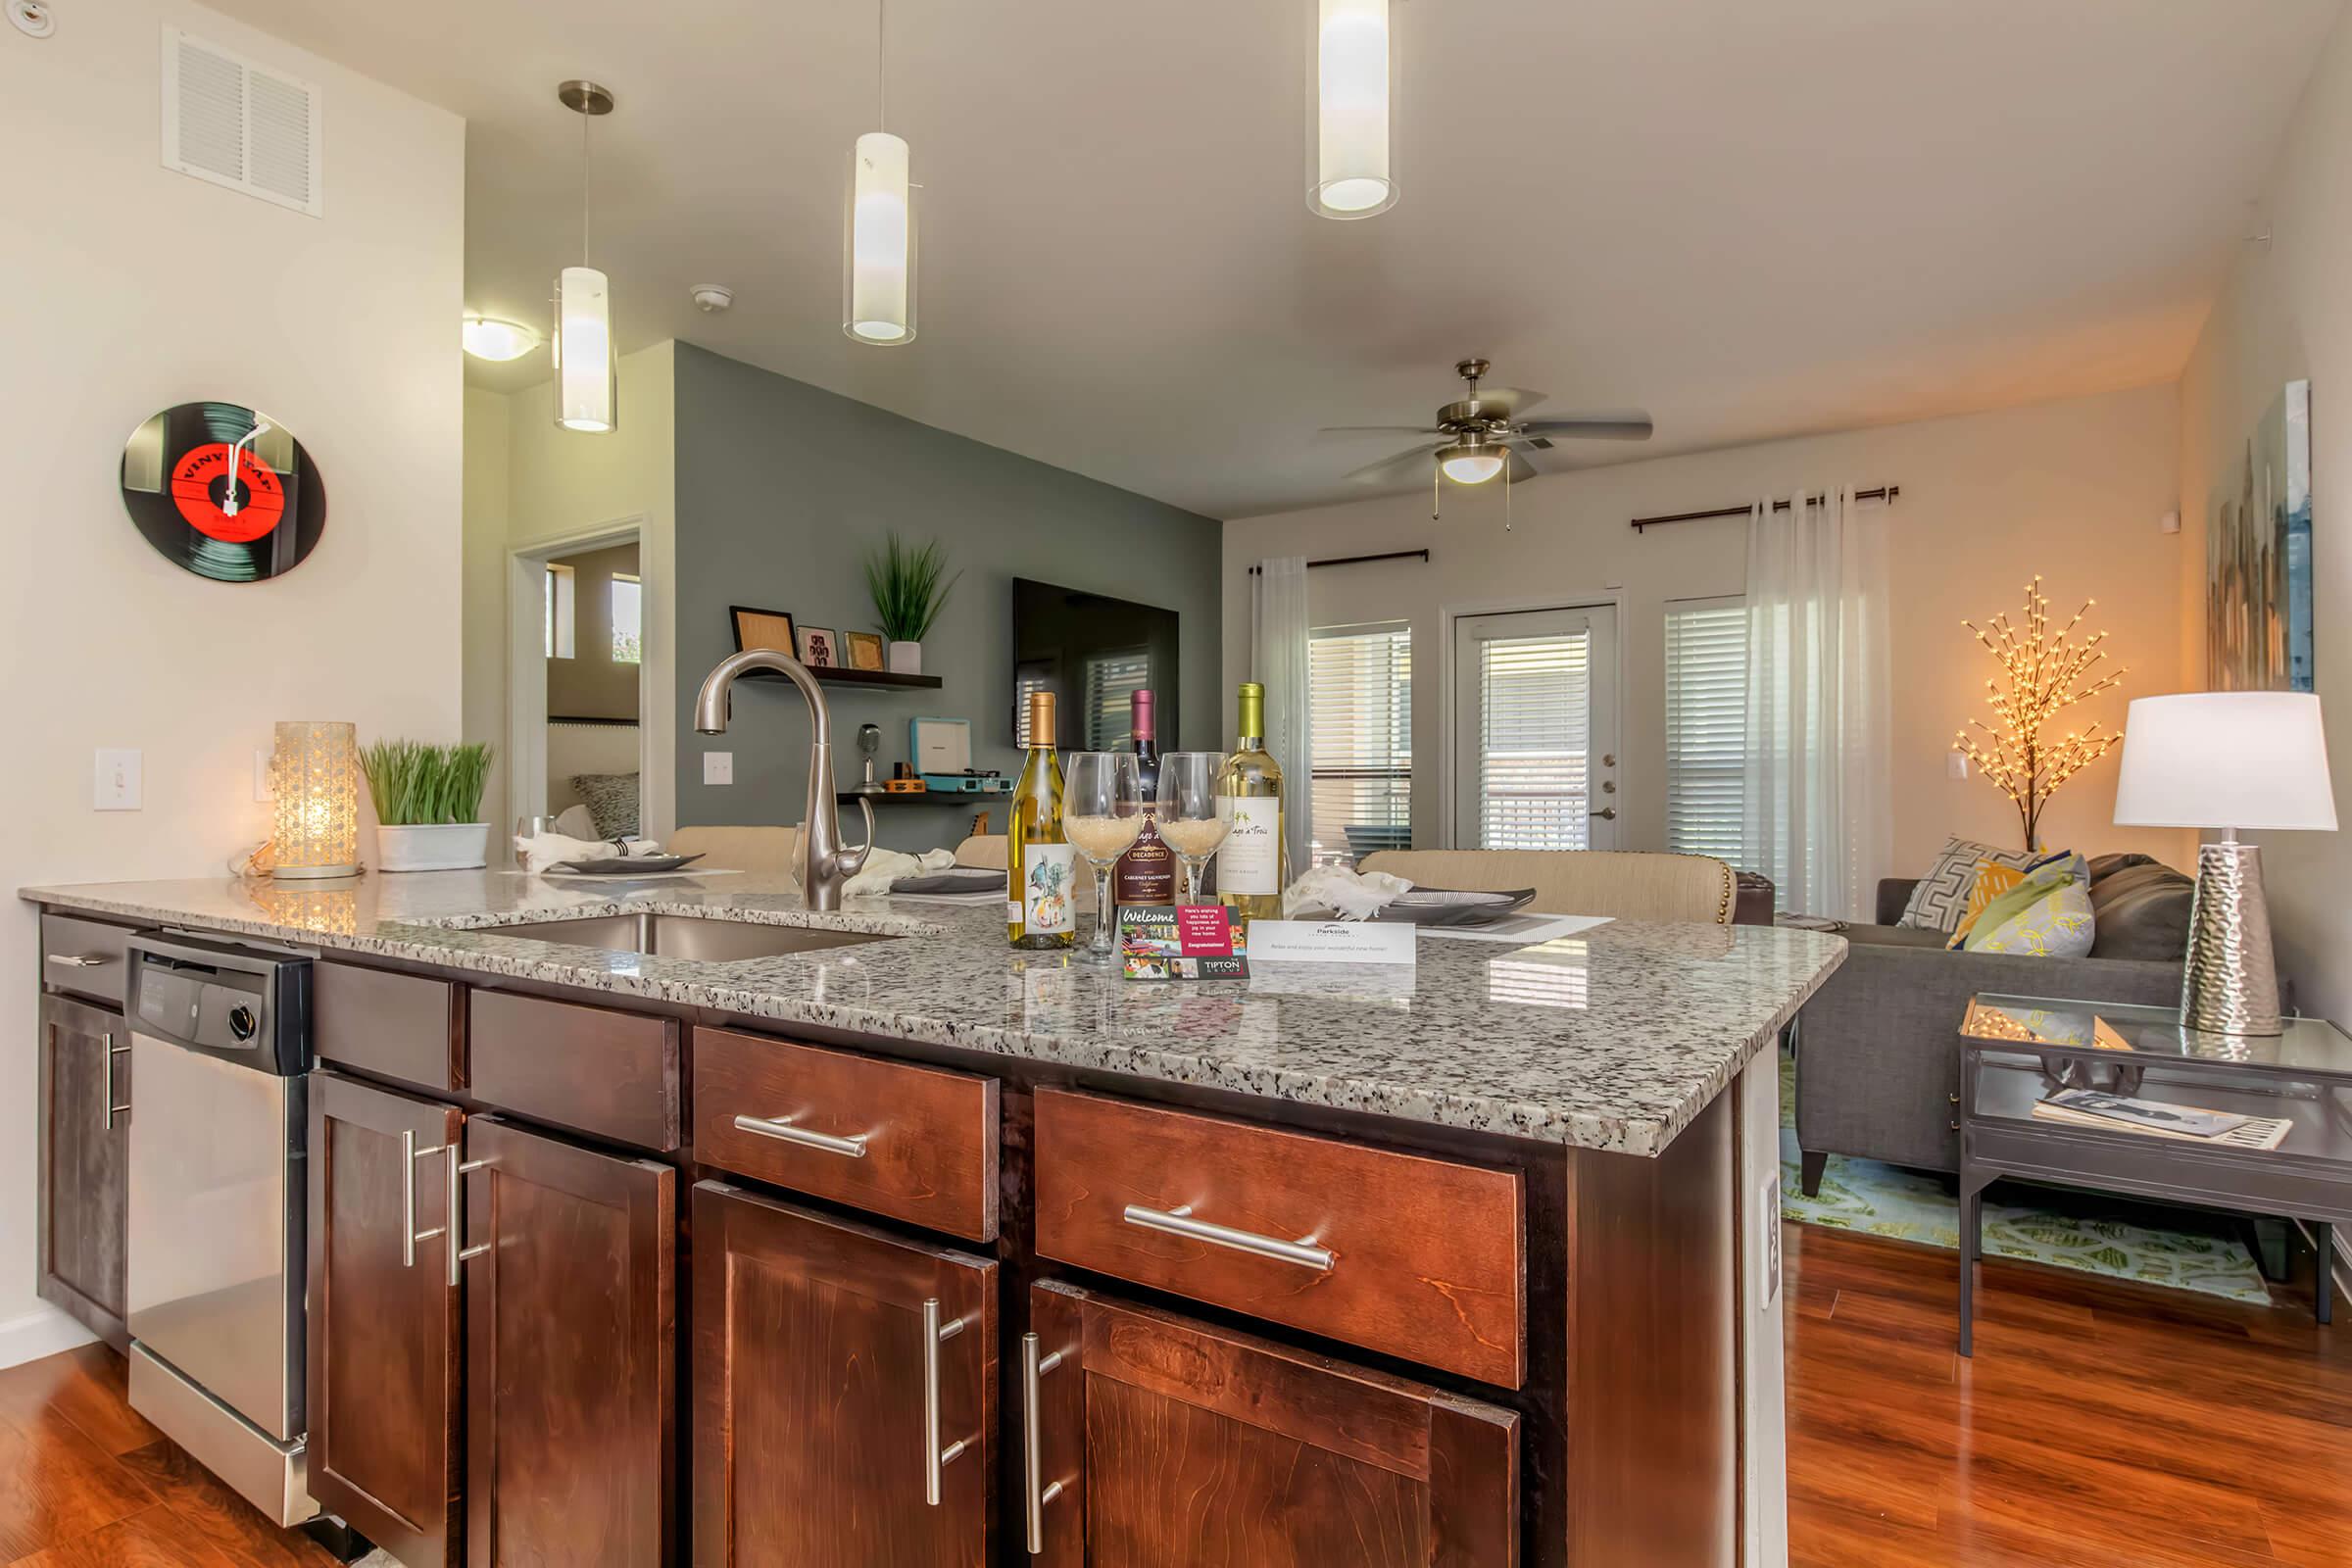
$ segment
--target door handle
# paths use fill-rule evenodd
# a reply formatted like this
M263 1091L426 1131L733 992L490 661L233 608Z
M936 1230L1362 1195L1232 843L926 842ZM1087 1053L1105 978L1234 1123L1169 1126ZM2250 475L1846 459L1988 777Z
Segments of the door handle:
M102 1130L113 1131L116 1115L128 1113L131 1108L128 1103L117 1104L115 1099L114 1058L130 1051L129 1046L116 1046L114 1032L108 1031L102 1037L103 1055L102 1086L102 1097L104 1107L102 1115Z
M1027 1550L1032 1556L1044 1553L1044 1506L1063 1492L1063 1482L1044 1483L1042 1442L1042 1377L1063 1363L1065 1351L1043 1354L1039 1334L1025 1332L1022 1342L1024 1501Z
M1589 812L1590 816L1605 819L1614 820L1617 815L1616 809L1612 805L1597 810Z
M941 1503L944 1467L967 1449L970 1440L960 1440L942 1447L941 1435L940 1348L943 1342L960 1333L966 1325L961 1317L942 1324L940 1299L931 1297L922 1303L923 1351L923 1403L925 1457L925 1503L936 1508Z

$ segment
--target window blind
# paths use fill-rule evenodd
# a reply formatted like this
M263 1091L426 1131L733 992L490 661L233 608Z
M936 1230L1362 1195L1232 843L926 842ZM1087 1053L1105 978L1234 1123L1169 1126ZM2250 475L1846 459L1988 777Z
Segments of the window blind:
M1742 854L1745 729L1747 613L1741 599L1722 598L1670 604L1666 616L1666 707L1668 835L1671 851L1715 856L1737 865Z
M1410 848L1411 761L1411 656L1409 627L1400 625L1318 630L1310 640L1311 768L1309 821L1315 863L1348 862L1375 850Z
M1479 762L1480 845L1487 849L1578 850L1590 847L1591 634L1580 630L1572 634L1490 639L1479 644L1481 738Z

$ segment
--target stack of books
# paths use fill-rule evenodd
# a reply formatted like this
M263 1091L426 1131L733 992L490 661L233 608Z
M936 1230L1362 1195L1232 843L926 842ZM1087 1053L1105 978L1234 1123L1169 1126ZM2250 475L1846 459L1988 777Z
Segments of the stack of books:
M2034 1116L2073 1125L2121 1130L2218 1147L2268 1151L2279 1148L2291 1127L2289 1119L2257 1117L2167 1103L2088 1089L2067 1089L2052 1094L2034 1104Z

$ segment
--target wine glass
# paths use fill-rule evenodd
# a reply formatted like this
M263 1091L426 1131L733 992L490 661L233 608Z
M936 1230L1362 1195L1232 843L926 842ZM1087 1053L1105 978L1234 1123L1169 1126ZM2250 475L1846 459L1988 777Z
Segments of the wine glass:
M1117 921L1110 892L1111 867L1141 834L1145 821L1138 756L1132 753L1083 752L1068 755L1063 779L1062 823L1065 838L1096 872L1098 920L1089 952L1106 957L1112 951L1111 929Z
M1186 904L1200 903L1200 882L1204 865L1218 851L1231 828L1230 818L1220 813L1217 798L1217 783L1226 759L1223 754L1211 752L1178 752L1162 755L1155 806L1155 830L1185 865L1187 876Z

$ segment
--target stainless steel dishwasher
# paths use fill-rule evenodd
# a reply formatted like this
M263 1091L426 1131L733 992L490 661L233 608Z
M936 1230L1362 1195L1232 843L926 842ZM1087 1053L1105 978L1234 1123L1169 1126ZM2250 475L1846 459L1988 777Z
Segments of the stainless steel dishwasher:
M304 956L150 931L128 940L126 1007L138 1102L128 1139L127 1304L130 1337L129 1404L280 1525L298 1524L318 1514L306 1478L305 1360L307 1073L310 1067L311 964Z

